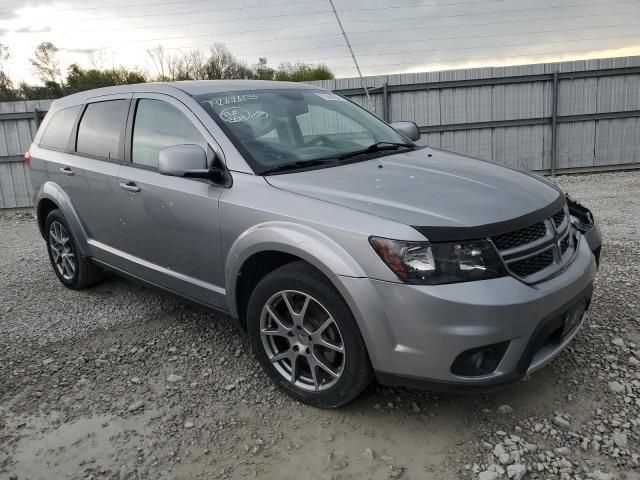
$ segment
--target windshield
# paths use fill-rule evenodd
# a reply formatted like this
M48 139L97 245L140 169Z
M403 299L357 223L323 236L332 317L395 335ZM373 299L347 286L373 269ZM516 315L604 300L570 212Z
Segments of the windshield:
M235 91L199 95L194 97L212 117L241 151L257 174L289 167L299 168L326 163L320 160L339 160L345 156L352 158L360 151L377 144L398 144L412 146L411 142L372 114L342 97L327 90L299 89ZM364 156L379 152L382 148L371 148L359 154Z

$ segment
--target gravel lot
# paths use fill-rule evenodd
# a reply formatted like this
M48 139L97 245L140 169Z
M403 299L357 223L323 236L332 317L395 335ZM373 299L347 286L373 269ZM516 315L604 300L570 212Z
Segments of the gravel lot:
M530 379L497 394L477 396L447 395L372 386L357 402L336 411L323 411L300 405L273 388L254 361L245 335L224 321L182 304L179 300L112 276L90 291L74 292L61 287L49 265L45 248L30 211L0 212L0 479L267 478L341 479L356 478L450 479L469 478L639 479L640 439L640 172L560 177L557 183L594 210L606 240L589 321L567 352Z

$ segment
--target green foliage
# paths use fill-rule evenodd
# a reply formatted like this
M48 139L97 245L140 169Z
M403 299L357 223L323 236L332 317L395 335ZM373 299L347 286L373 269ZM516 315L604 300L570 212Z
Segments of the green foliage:
M255 65L249 66L243 61L237 58L224 44L214 44L207 56L196 50L184 53L169 54L161 46L147 51L156 71L155 76L133 69L122 67L107 69L97 67L86 69L76 64L70 65L63 76L58 57L59 49L51 42L43 42L37 46L33 56L29 60L42 85L30 85L23 82L16 88L4 70L4 63L9 57L9 52L6 46L0 44L0 101L47 99L52 99L87 90L103 87L157 81L203 80L226 79L249 79L291 81L297 82L328 79L335 78L329 68L323 64L313 65L302 63L283 63L276 69L269 67L266 58L261 57Z
M12 81L7 76L4 71L0 71L0 102L5 101L14 101L19 99L17 92L14 90Z
M64 95L59 85L54 82L49 82L45 85L32 85L22 82L14 92L16 97L15 100L33 100L52 99L59 98Z
M301 82L317 80L324 80L333 79L334 75L327 66L323 64L313 65L298 63L294 64L287 62L281 64L275 74L275 80L282 81Z
M322 64L314 65L302 63L296 63L294 64L287 62L280 64L277 70L267 66L267 58L261 57L258 62L253 68L253 74L250 78L261 80L273 80L282 81L301 82L319 80L333 79L334 75L326 65Z
M97 88L111 86L146 82L146 76L142 73L121 67L110 70L105 70L91 69L85 70L73 63L68 69L65 84L65 93L70 94Z
M267 66L267 59L264 57L260 57L258 62L253 68L253 78L259 80L274 80L275 76L275 70Z

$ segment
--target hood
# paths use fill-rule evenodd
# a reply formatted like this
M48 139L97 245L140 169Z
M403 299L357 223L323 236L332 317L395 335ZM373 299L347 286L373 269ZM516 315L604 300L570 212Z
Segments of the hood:
M415 150L339 166L289 174L266 176L266 180L274 187L368 213L417 227L432 240L443 240L447 237L478 238L514 229L514 223L527 226L551 215L561 208L565 200L560 190L547 180L486 161L429 148ZM489 226L496 228L480 228Z

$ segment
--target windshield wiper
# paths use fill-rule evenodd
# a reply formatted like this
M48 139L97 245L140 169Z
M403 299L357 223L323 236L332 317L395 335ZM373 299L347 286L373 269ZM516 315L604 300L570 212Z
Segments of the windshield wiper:
M284 172L302 168L339 163L342 160L353 157L381 151L392 150L396 150L401 147L412 149L417 146L414 144L395 142L388 142L382 141L371 145L363 149L346 153L337 157L323 158L308 160L299 160L282 164L265 170L259 173L262 175Z
M391 142L381 141L373 144L363 149L347 153L342 155L337 158L341 160L357 156L381 151L390 150L396 150L401 147L405 147L411 149L417 146L414 144L395 142Z
M262 171L260 174L263 175L293 170L301 168L337 163L339 161L334 158L330 159L322 159L308 160L306 161L300 160L279 165Z

